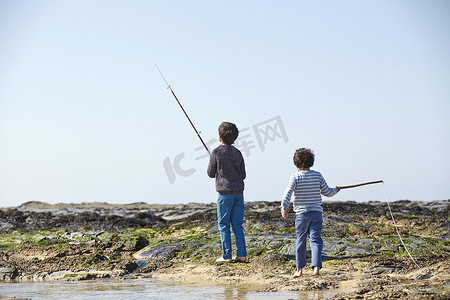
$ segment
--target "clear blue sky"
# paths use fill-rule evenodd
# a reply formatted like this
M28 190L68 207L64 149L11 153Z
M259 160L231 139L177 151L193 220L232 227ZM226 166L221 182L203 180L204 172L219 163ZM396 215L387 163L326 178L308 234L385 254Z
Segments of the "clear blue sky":
M199 141L155 67L159 66L204 139L208 141L217 138L217 127L223 120L235 123L242 130L240 147L249 146L245 155L247 174L245 196L246 201L279 201L294 170L292 159L295 148L311 147L316 155L315 169L321 172L332 187L382 179L389 200L441 200L450 198L450 1L440 1L206 1L44 1L0 0L0 206L14 206L27 201L128 203L140 201L158 203L215 202L214 180L206 176L207 159ZM341 191L333 200L385 201L380 185Z

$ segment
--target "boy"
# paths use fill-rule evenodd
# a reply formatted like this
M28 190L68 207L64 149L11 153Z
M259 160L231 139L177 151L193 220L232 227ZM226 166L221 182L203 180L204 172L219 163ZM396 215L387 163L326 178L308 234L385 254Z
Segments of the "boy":
M238 136L239 132L235 124L227 122L222 122L218 129L221 145L214 149L211 154L207 172L208 176L215 179L216 189L218 193L217 207L218 223L222 246L223 256L217 259L216 262L221 263L226 263L234 261L247 262L247 254L244 234L243 230L244 206L243 192L246 175L244 160L241 152L232 145ZM234 232L237 251L237 256L232 258L230 223Z
M306 265L306 237L309 232L311 252L311 265L314 275L319 275L319 271L322 266L322 248L323 242L321 237L322 225L322 211L323 213L321 194L328 197L334 196L341 189L338 187L330 188L320 173L310 169L314 163L314 154L310 149L304 148L296 150L293 160L298 172L291 176L281 204L281 213L283 218L287 218L288 214L287 211L293 191L294 195L293 209L296 214L295 222L297 238L296 243L296 271L292 277L295 278L302 276L302 270Z

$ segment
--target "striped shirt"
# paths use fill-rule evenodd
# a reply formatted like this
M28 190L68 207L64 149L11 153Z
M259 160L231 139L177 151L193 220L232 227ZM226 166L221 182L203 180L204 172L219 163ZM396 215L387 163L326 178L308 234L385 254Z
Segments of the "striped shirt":
M292 193L294 193L294 197L293 206L294 212L298 213L310 211L314 211L323 212L323 209L321 205L322 201L321 195L328 197L334 196L337 192L337 188L330 188L327 184L321 173L313 170L308 170L304 171L300 171L293 174L290 178L288 186L283 196L281 206L287 209L290 203Z

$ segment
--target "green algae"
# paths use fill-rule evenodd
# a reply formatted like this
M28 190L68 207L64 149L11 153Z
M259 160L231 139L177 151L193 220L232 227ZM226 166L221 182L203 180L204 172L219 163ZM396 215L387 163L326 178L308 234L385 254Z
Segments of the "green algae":
M27 245L37 247L43 256L48 255L57 258L70 260L73 255L81 255L82 259L73 260L72 266L82 269L86 269L114 265L121 260L143 250L147 251L149 259L161 259L165 262L154 266L160 267L174 259L198 263L214 263L215 259L222 254L220 238L216 223L206 220L191 222L181 222L162 224L156 227L129 229L110 231L106 230L94 231L83 230L73 231L57 228L53 230L42 230L31 232L13 232L0 235L0 252L4 253L19 248L17 252L26 251ZM324 265L331 268L338 268L351 258L362 259L366 257L385 259L402 258L406 259L408 254L403 247L394 227L389 219L378 218L361 218L357 216L350 218L328 215L324 220L322 235L324 241L323 256ZM278 215L272 219L247 218L245 222L244 230L246 237L248 257L290 272L294 265L295 253L295 228L293 224L293 216L287 220L282 220ZM406 247L414 257L423 258L449 255L450 241L435 236L424 236L419 234L425 227L428 234L446 232L440 227L427 225L420 216L412 214L397 217L397 222L402 230L401 234ZM419 225L413 230L406 231L408 222L415 222ZM237 268L249 268L250 264L236 267Z

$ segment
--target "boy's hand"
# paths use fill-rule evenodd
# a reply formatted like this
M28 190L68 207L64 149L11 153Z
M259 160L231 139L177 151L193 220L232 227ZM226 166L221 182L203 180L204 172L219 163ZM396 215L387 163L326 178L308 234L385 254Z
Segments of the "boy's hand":
M342 188L338 186L335 187L337 190L338 193L341 189Z
M281 214L284 219L286 219L288 216L288 214L286 210L282 207L281 210Z

